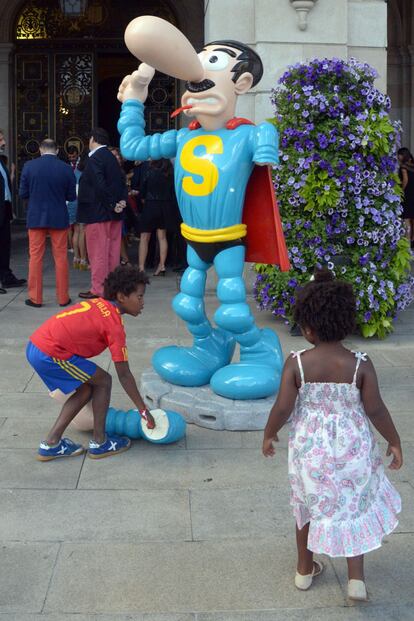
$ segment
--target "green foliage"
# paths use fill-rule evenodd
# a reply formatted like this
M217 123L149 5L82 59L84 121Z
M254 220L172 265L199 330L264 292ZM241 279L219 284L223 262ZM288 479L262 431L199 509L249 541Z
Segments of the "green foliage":
M296 290L308 281L315 268L325 265L339 277L352 283L357 300L357 323L363 336L383 338L392 331L396 314L410 304L414 296L414 279L411 275L411 251L404 234L401 218L401 203L402 191L397 173L396 150L399 138L399 126L391 121L389 116L390 100L374 87L375 71L367 65L362 65L353 60L323 59L290 68L280 80L281 85L272 92L277 116L272 121L280 133L280 163L274 170L275 187L292 269L284 274L275 266L256 264L255 295L261 309L269 309L277 316L291 321Z

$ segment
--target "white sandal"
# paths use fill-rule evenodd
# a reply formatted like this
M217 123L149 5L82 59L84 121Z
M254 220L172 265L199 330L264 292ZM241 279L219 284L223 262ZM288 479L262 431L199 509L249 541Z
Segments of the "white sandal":
M324 566L322 562L313 560L313 571L311 574L303 575L297 572L296 571L295 578L295 586L300 590L308 590L312 584L313 578L320 575L324 571Z
M368 601L368 597L365 582L361 580L351 579L348 582L348 598L352 600L359 601Z

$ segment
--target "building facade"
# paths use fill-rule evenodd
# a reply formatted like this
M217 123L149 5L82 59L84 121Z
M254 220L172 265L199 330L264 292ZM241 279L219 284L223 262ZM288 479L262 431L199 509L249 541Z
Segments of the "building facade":
M84 148L90 126L105 125L115 143L119 105L116 99L117 87L123 76L137 66L137 62L126 50L122 34L131 18L143 14L155 14L172 22L199 48L205 42L217 39L236 39L252 45L262 57L265 69L263 79L252 92L240 99L238 113L257 122L272 116L269 94L288 65L318 57L358 58L373 65L379 74L376 86L393 97L393 116L402 120L405 132L403 142L409 146L414 142L413 87L413 51L414 15L412 0L315 0L0 0L0 125L8 138L10 159L16 162L18 173L26 159L37 156L39 142L45 136L54 137L63 150L72 144ZM147 127L152 133L176 126L168 115L179 103L181 84L159 73L152 84L147 109ZM81 8L80 15L66 15L64 9L68 10Z

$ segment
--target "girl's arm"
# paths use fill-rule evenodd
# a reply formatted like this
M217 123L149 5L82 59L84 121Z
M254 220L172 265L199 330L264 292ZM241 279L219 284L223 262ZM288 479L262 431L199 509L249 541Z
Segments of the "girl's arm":
M292 356L287 359L283 370L280 387L276 401L271 410L264 432L264 437L262 451L265 456L273 456L275 452L272 441L277 440L277 434L287 421L293 409L298 393L298 388L296 382L296 374L297 364Z
M378 431L388 443L387 456L393 455L393 459L389 467L392 469L399 469L402 465L403 461L400 438L389 413L381 397L379 390L377 376L372 362L368 359L363 365L361 369L361 396L365 411L367 416Z

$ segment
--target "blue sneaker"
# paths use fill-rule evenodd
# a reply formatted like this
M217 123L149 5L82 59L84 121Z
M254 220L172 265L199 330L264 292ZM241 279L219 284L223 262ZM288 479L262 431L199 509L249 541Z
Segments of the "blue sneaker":
M41 461L48 461L63 457L69 457L83 454L85 450L83 446L75 443L68 438L62 438L56 446L50 446L45 442L41 442L38 451L37 459Z
M123 452L129 449L131 445L131 440L124 436L119 436L115 435L111 436L107 435L104 443L99 444L92 440L89 443L88 456L93 459L98 459L103 458Z

